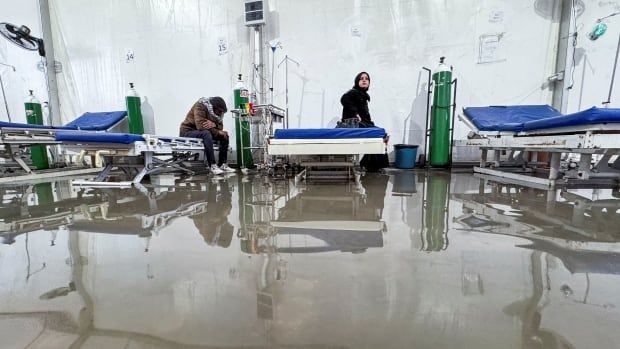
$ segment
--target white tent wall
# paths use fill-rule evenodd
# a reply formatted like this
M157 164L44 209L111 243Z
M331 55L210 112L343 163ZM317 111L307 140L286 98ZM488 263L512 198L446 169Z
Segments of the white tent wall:
M607 100L618 39L620 32L620 16L611 17L603 21L608 25L607 33L595 41L588 40L588 34L592 29L598 18L604 17L616 12L620 11L620 1L588 1L576 0L576 10L571 23L571 34L577 31L577 41L575 47L569 46L567 57L566 90L563 92L568 94L568 103L566 112L570 113L587 109L593 106L602 107L602 103ZM618 79L619 75L616 71L616 80L609 107L620 107L620 88ZM574 52L574 67L573 64L573 50Z
M221 95L232 104L233 74L239 71L246 72L249 68L248 34L241 22L242 3L224 0L212 1L95 1L64 0L50 2L52 6L52 21L57 59L66 64L65 73L59 79L59 86L63 120L69 120L86 111L123 110L129 82L135 83L137 91L143 96L143 110L145 114L146 131L167 135L178 135L178 126L194 101L203 96ZM218 54L218 38L223 38L231 44L226 55ZM150 118L155 118L156 128L148 127ZM232 129L233 122L229 117L227 127ZM126 55L133 52L133 59L128 60Z
M24 103L29 90L33 90L34 94L42 103L48 101L45 75L36 66L42 63L38 52L25 50L0 37L0 63L7 64L16 69L0 64L0 74L6 95L11 122L26 122ZM31 29L31 35L42 38L38 1L34 0L24 0L20 1L0 0L0 22L7 22L18 26L25 25ZM0 121L8 121L7 111L0 90ZM47 114L46 108L43 113Z
M435 68L440 56L445 56L459 82L457 108L476 105L550 103L552 91L543 86L548 76L554 74L558 29L558 1L458 0L393 1L379 0L304 1L271 0L268 7L275 15L269 17L264 42L278 37L283 46L275 51L276 64L287 54L301 65L289 64L290 127L332 127L341 114L340 96L352 86L354 74L363 70L371 73L371 114L378 125L386 128L391 135L391 144L406 143L423 145L426 105L426 76L421 67ZM146 122L154 118L155 129L147 127L147 132L171 135L177 134L179 124L193 102L200 96L222 95L232 106L232 91L236 74L251 72L251 30L243 25L243 1L209 0L145 1L131 0L50 0L56 60L62 62L64 70L58 77L62 119L67 122L83 112L124 109L124 98L129 82L134 82L143 99ZM274 71L274 104L284 107L284 67ZM487 45L481 49L489 63L480 63L480 41L483 34L499 37L499 43ZM457 121L455 137L463 138L468 130ZM229 44L225 53L218 50L219 38ZM457 161L474 155L458 151ZM266 60L266 79L270 81L270 61ZM227 117L226 128L233 130L232 117ZM127 62L126 54L133 52L133 60Z
M441 56L445 56L448 64L454 66L454 77L458 79L457 112L464 106L551 103L552 91L542 85L554 71L559 23L559 7L556 1L507 1L497 0L441 1L403 1L367 0L333 1L312 0L300 2L287 0L275 0L270 2L272 9L279 13L279 29L283 50L276 53L278 62L286 53L300 62L299 68L293 65L290 74L290 126L295 127L333 127L341 114L340 96L353 86L353 78L359 71L368 71L371 77L370 98L370 111L376 124L386 128L391 135L391 144L404 143L423 145L427 98L427 76L422 67L435 69ZM492 62L480 63L480 43L482 35L497 35L500 39L495 51L491 44L483 48ZM475 159L477 152L461 148L455 152L456 160ZM469 130L457 120L455 124L455 139L464 138ZM275 72L279 75L278 86L281 95L283 68Z
M287 54L301 65L289 64L290 127L332 127L341 114L340 96L350 88L357 71L369 71L371 78L371 113L377 124L386 128L392 136L392 144L404 142L423 145L426 105L426 78L422 66L434 68L440 56L445 56L459 82L458 107L473 105L550 103L551 91L540 87L554 69L558 20L538 14L533 2L518 2L503 0L441 1L402 1L368 0L334 1L313 0L307 1L271 0L268 8L278 16L270 16L266 31L278 33L282 47L275 51L276 64ZM127 83L133 81L153 111L157 134L177 134L178 125L193 102L200 96L222 95L231 104L235 73L249 72L251 64L250 40L252 33L242 22L243 1L205 1L104 1L52 0L52 19L57 57L67 67L59 80L63 119L67 120L85 111L123 109ZM500 35L498 48L488 47L487 52L498 62L479 64L479 41L483 34ZM285 73L283 66L275 71L274 104L284 106ZM230 46L225 54L218 52L218 41L222 37ZM463 137L468 131L457 122L455 137ZM134 52L134 61L126 62L126 52ZM228 118L227 127L232 130L232 119ZM274 39L273 35L266 35L264 41ZM264 79L271 80L268 70Z

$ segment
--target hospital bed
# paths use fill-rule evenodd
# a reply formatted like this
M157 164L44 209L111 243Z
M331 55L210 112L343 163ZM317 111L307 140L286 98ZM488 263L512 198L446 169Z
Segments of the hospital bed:
M57 126L35 125L0 121L0 156L13 161L22 169L27 173L32 173L32 169L24 160L23 150L33 145L58 145L61 143L54 138L57 131L64 130L103 132L120 132L127 127L127 113L124 111L109 112L85 113L74 120L63 126Z
M383 128L336 128L332 129L277 129L272 137L267 140L267 155L272 156L286 156L298 158L300 165L306 169L299 174L297 178L316 179L336 179L340 178L349 179L356 178L355 165L360 154L385 154L387 145L384 140L386 133Z
M98 133L78 131L57 131L54 138L62 144L64 150L70 153L97 154L104 158L105 166L94 180L80 181L73 181L73 185L107 187L105 186L125 187L139 184L146 175L160 173L166 170L176 170L190 174L194 173L181 164L195 155L204 153L204 147L201 139L180 137L165 137L146 135L138 135L122 133ZM110 181L112 169L119 169L132 179L128 181L114 182Z
M185 161L204 152L204 147L201 139L192 138L128 134L108 131L117 129L127 116L126 112L108 112L104 113L86 113L65 126L56 127L0 122L0 144L8 151L8 156L21 166L28 173L32 173L32 169L26 164L19 150L34 145L60 145L68 155L103 157L105 166L94 181L75 181L74 185L107 186L128 186L140 183L146 175L161 172L165 169L173 169L192 174L194 172L181 165ZM111 172L115 167L131 177L131 181L117 182L109 182Z
M594 107L574 114L563 115L552 107L545 105L528 105L524 106L498 106L465 108L459 119L472 129L467 140L456 141L458 146L475 146L481 149L480 165L474 168L474 172L551 186L562 183L594 181L600 179L607 181L620 179L620 109L602 109ZM538 161L538 154L543 153L550 153L550 162L548 174ZM508 153L508 161L502 161L501 154ZM493 151L493 158L489 161L488 156L489 151ZM563 154L567 161L561 162ZM526 173L516 173L515 170ZM540 173L546 174L541 178Z

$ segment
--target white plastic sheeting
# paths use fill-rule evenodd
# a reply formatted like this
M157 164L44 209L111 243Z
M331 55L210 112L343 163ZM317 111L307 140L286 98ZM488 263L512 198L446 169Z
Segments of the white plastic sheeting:
M598 19L620 11L620 2L616 1L577 1L571 24L571 33L577 31L576 47L569 47L567 58L567 73L565 79L565 85L568 89L563 92L568 94L568 105L567 112L571 113L589 108L593 106L601 107L603 102L607 100L618 39L620 32L620 16L610 17L604 21L608 26L607 32L596 41L590 41L587 36ZM620 87L619 74L617 70L616 79L609 107L620 107Z
M28 51L19 47L0 37L0 64L0 72L6 95L10 115L13 122L26 122L24 103L28 90L32 90L41 102L47 101L47 92L45 76L38 68L41 64L41 59L36 51ZM25 25L31 29L31 35L42 38L38 4L37 0L19 1L0 0L0 22L7 22L18 26ZM0 92L0 121L8 121L5 104ZM4 64L12 66L7 68Z
M537 12L533 1L483 0L459 1L430 0L420 1L353 0L341 1L309 0L305 1L271 0L268 5L271 12L264 41L278 38L282 46L275 51L275 57L268 51L264 79L271 82L271 58L277 65L287 54L301 65L289 64L290 127L332 127L341 114L339 99L352 85L355 74L363 69L371 75L371 113L377 124L388 129L394 143L422 144L426 105L426 76L421 67L434 68L440 56L445 56L459 82L458 107L476 105L550 103L551 91L542 87L548 76L553 74L558 23L557 18L542 16ZM66 121L85 111L122 109L128 82L134 82L144 101L147 118L154 117L156 133L171 135L178 133L178 125L193 102L201 96L222 95L231 105L234 80L237 73L250 74L252 32L242 22L243 1L229 0L90 0L50 0L56 59L63 63L64 71L59 77L62 118ZM274 104L284 107L284 66L274 71ZM457 122L456 138L464 136L468 130ZM482 65L480 41L486 37L498 39L482 47ZM227 44L227 50L222 52L218 45L219 40ZM232 129L232 119L227 116L226 127ZM133 53L133 59L127 60L127 53Z

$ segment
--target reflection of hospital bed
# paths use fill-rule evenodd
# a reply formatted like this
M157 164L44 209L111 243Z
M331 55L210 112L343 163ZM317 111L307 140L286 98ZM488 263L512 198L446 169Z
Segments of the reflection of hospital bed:
M478 146L482 152L479 167L474 168L475 172L526 181L550 186L556 184L558 180L620 179L620 161L618 157L620 153L620 109L605 109L593 108L573 114L563 115L549 106L543 105L531 106L498 106L465 108L460 118L472 131L467 140L458 141L457 146ZM534 174L543 172L539 166L538 155L542 152L550 153L550 167L547 175L543 178ZM566 169L561 167L561 154L579 154L579 160L569 163ZM531 174L527 175L501 170L507 169L506 164ZM508 161L501 161L502 152L508 152ZM488 151L493 151L493 159L488 161Z
M301 175L308 179L315 179L354 178L354 170L359 154L384 154L386 150L386 144L384 140L386 134L383 128L337 128L335 129L280 129L275 131L273 138L268 140L267 149L267 154L271 156L291 156L297 158L300 165L306 169Z
M274 221L269 224L276 229L276 233L281 237L277 246L277 252L284 253L310 253L334 251L349 252L360 252L373 247L383 247L383 233L385 230L385 223L380 221L319 221L285 222Z
M77 196L48 202L44 202L39 195L29 205L26 201L31 193L27 191L22 194L15 194L17 200L12 200L6 205L0 206L0 244L12 244L19 235L39 230L52 231L64 226L70 229L92 233L127 235L136 235L142 237L148 237L167 226L178 217L197 215L206 212L208 194L201 185L195 188L170 188L159 194L152 191L145 193L139 190L99 189L78 192Z
M463 215L454 219L455 222L464 226L470 231L511 236L529 241L529 243L519 243L518 247L547 252L561 259L567 269L574 273L585 272L611 274L618 274L620 263L620 235L617 228L620 218L617 211L620 206L620 200L614 199L590 200L574 193L565 191L543 191L514 186L508 186L492 182L493 191L489 193L482 190L477 194L453 194L452 198L463 203Z

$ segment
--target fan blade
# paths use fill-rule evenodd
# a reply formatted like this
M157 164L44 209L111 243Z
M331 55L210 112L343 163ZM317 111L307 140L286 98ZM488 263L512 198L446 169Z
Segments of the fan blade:
M32 39L27 37L17 37L13 39L13 42L19 46L25 49L33 51L37 50L37 46L36 42L32 41Z
M41 39L36 38L30 35L30 29L25 26L18 27L12 24L8 23L0 23L0 34L5 37L14 44L28 50L35 51L39 49L40 53L41 52L39 43Z

